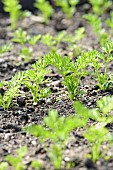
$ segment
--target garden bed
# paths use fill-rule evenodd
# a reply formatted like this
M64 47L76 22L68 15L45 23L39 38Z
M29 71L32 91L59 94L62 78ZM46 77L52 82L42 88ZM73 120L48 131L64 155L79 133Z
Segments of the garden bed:
M18 155L15 151L23 146L27 146L27 153L23 156L21 164L26 166L26 170L33 170L31 163L35 160L39 161L41 165L38 164L39 168L50 170L55 169L55 166L50 159L48 153L48 149L52 147L52 142L49 138L44 142L42 142L36 137L27 132L24 128L34 124L43 124L44 118L48 116L48 111L53 109L58 111L58 117L68 118L78 113L77 106L74 107L74 103L79 100L87 109L97 108L96 102L104 96L110 96L112 102L113 88L111 79L110 82L110 86L105 89L101 89L97 82L96 77L91 74L81 76L79 87L73 97L69 97L68 88L62 83L63 77L59 72L60 71L50 63L47 67L47 71L48 69L52 70L44 76L44 80L49 78L49 80L39 85L43 88L50 88L51 94L46 98L40 97L39 100L34 102L29 88L23 83L19 88L19 96L14 96L9 108L4 108L1 104L0 109L0 163L7 162L4 158L8 155ZM85 29L83 37L75 42L76 47L73 48L68 42L62 40L57 50L57 54L61 55L62 57L67 56L70 58L70 62L76 63L78 57L84 52L95 50L101 52L103 44L101 45L98 37L94 32L91 26L83 17L84 14L92 13L92 8L90 4L85 1L83 4L79 5L73 17L69 19L59 10L55 12L49 21L45 23L42 17L32 14L18 22L18 26L28 34L31 38L35 35L40 35L42 36L48 33L54 37L57 37L60 31L66 31L66 35L74 35L74 31L84 27ZM86 169L95 170L113 170L113 138L110 144L105 140L101 143L99 156L96 160L91 154L90 145L87 139L84 135L88 128L95 126L100 127L102 122L96 121L90 115L86 126L82 126L82 117L80 114L81 124L78 128L74 128L69 135L69 139L63 151L63 157L60 169L88 170ZM32 47L31 57L27 56L19 55L23 45L14 40L14 36L15 30L11 30L10 25L10 18L6 15L0 14L0 45L10 44L11 49L2 54L0 58L0 80L3 81L9 82L15 74L26 71L32 68L32 65L41 59L41 60L52 51L50 47L40 41L39 41L33 46L27 42L25 46L30 49ZM105 20L110 16L113 6L102 15L102 26L109 35L111 30L105 23ZM108 121L107 117L112 116L112 106L109 114L104 115L107 121L102 124L112 135L113 131L113 121ZM108 75L112 74L113 68L113 59L111 59L108 65L107 74ZM0 93L4 95L8 87L4 85L0 89ZM7 170L15 169L9 162L8 164ZM95 69L90 65L86 67L89 72ZM103 63L103 67L99 70L99 74L103 72L105 66ZM79 113L83 112L83 118L85 111L85 107L82 111L82 105ZM71 74L72 74L70 70L64 77ZM56 52L53 47L52 52L53 58L54 56L53 51ZM87 57L85 60L82 64L86 63ZM98 62L102 63L100 58ZM112 50L110 54L112 57ZM77 92L79 88L80 93ZM97 142L95 141L91 146ZM107 150L105 154L102 153ZM100 154L103 154L101 158Z

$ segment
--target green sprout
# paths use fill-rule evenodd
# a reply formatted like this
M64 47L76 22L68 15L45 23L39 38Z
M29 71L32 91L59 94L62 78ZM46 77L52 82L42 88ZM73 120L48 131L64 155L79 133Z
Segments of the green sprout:
M95 14L100 15L104 14L111 6L112 5L112 1L110 0L97 0L99 1L93 0L89 0L90 4L91 3L93 10ZM100 11L100 9L101 9L101 10Z
M62 162L63 158L63 153L67 143L69 139L69 135L72 130L79 127L86 126L86 121L82 120L79 118L75 116L63 117L65 116L59 117L58 116L58 112L54 110L52 110L48 112L48 116L44 118L44 125L32 125L25 128L24 129L24 130L33 135L39 138L40 141L44 143L47 151L48 155L50 158L55 168L56 169L60 169L61 167ZM46 142L49 138L52 142L52 143L49 149L46 145Z
M82 28L77 28L79 29L75 30L74 35L72 34L68 34L66 31L62 31L57 34L58 35L53 36L48 33L44 35L41 36L41 42L47 46L49 47L50 51L50 52L54 53L53 52L59 51L61 43L64 42L66 42L70 49L74 50L75 54L78 48L79 49L80 49L78 43L79 45L80 40L84 38L85 36L85 29L84 27L80 27Z
M50 53L52 54L49 54L44 57L44 61L49 64L52 65L57 68L57 69L59 73L60 74L61 74L63 78L62 79L63 84L67 87L69 94L71 100L73 100L75 96L77 93L80 82L82 77L87 75L89 74L87 70L86 72L86 67L87 67L90 61L87 57L87 54L85 53L82 54L82 56L79 56L76 61L76 63L72 62L69 57L62 57L61 55L54 53Z
M48 22L53 13L53 9L49 2L48 2L45 0L36 0L34 5L42 14L44 18L46 23Z
M104 97L97 101L97 105L98 107L104 115L107 115L112 109L113 111L113 103L112 105L113 101L113 97L108 96L104 96Z
M69 49L71 49L74 53L75 55L79 55L81 50L80 41L86 36L85 32L85 28L83 27L79 28L73 32L75 33L73 34L66 34L62 41L68 43Z
M111 135L107 129L108 128L103 127L99 126L101 127L91 126L85 133L84 135L87 140L88 140L91 150L91 159L95 162L100 158L103 156L100 152L100 148L102 143L106 141L107 142L111 142L109 141L113 140L113 136Z
M14 36L12 40L14 40L12 41L18 43L22 45L23 45L29 41L30 40L30 36L26 34L28 33L21 28L19 28L15 31Z
M22 30L22 28L20 28L16 30L14 34L14 36L12 40L13 40L13 42L21 44L22 47L19 53L19 55L23 56L25 60L25 61L29 61L32 55L33 49L33 48L37 42L38 42L41 37L40 33L39 35L35 35L32 37L29 36L26 31ZM30 46L29 49L26 45L26 44Z
M7 0L2 0L2 2L4 5L4 10L9 13L11 21L11 28L14 29L16 28L17 24L17 22L19 18L20 17L22 12L21 9L21 5L20 5L18 0L9 0L11 1Z
M26 164L25 166L22 162L24 156L26 155L27 151L27 147L24 146L16 150L17 156L9 155L8 154L5 158L5 160L9 162L12 166L13 168L14 166L15 170L25 170L26 168Z
M106 20L106 24L112 29L113 29L113 12L110 13L111 18L107 18Z
M42 170L43 168L42 162L38 160L33 160L31 164L31 167L35 169L36 170Z
M0 49L0 54L2 54L12 50L13 49L13 45L11 44L5 44L1 46Z
M33 100L36 104L41 98L45 98L49 96L48 95L50 94L50 89L48 88L40 88L40 86L38 85L42 84L48 80L44 80L45 76L45 75L49 73L49 70L45 69L42 62L41 61L40 59L39 61L38 61L34 64L32 65L32 69L27 70L24 72L24 76L23 83L27 88L29 88L33 98Z
M19 89L21 85L23 78L23 74L22 72L18 72L18 73L14 75L10 81L6 82L1 82L0 84L0 88L5 87L6 85L7 90L3 96L2 95L1 93L0 95L0 106L2 106L5 110L9 108L14 97L19 95Z
M76 11L76 6L79 2L79 0L64 0L60 1L62 0L59 0L55 1L56 6L61 7L62 11L65 13L67 18L71 18L74 14Z
M99 122L100 125L105 126L108 124L113 122L113 118L112 115L108 114L113 110L112 102L113 104L113 97L107 96L105 96L99 100L97 100L96 104L98 108L95 108L91 109L87 108L82 104L78 101L75 102L74 105L75 112L77 117L78 117L85 120L86 121L88 121L90 119L95 120L93 121Z
M52 36L48 33L44 35L41 37L41 42L47 46L50 47L52 53L53 52L56 50L55 46L54 46L56 42L54 41L53 36Z
M98 81L98 85L101 90L111 89L113 84L112 81L112 74L108 74L108 68L109 64L113 59L112 51L113 49L113 42L111 41L107 41L109 42L106 42L104 46L102 48L102 52L97 52L99 51L94 50L90 52L88 52L88 55L91 59L91 63L90 63L94 68L93 76L96 76ZM103 71L100 72L101 68Z
M1 162L0 165L0 170L7 170L8 166L8 163L6 162Z
M87 14L83 15L83 19L84 17L92 27L94 32L96 35L101 45L105 45L104 44L108 39L108 35L105 29L101 27L103 26L102 25L101 18L96 15L92 14L88 13L90 14Z
M111 28L110 31L109 35L110 33L109 37L112 38L113 32L113 12L111 12L110 15L110 17L105 20L107 21L105 21L107 25L107 26Z
M104 97L97 101L96 103L98 107L98 108L89 109L84 106L78 101L75 102L74 105L76 116L80 118L85 120L86 122L90 119L91 119L97 122L97 125L93 125L89 127L88 128L84 134L84 137L88 140L90 147L90 155L89 155L91 159L95 162L106 154L107 150L104 150L101 154L101 144L104 142L108 142L108 144L112 143L113 141L113 134L109 132L107 128L106 127L107 124L112 123L113 123L113 118L111 113L109 112L113 110L113 97L108 96L104 96Z

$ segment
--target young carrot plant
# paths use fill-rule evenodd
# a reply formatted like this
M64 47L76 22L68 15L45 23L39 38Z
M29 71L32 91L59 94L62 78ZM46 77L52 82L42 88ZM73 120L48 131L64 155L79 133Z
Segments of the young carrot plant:
M52 53L58 51L60 47L61 42L65 40L64 39L67 34L67 32L66 31L63 31L59 32L56 36L52 36L48 33L44 35L42 35L41 40L42 43L49 47L50 52Z
M56 44L55 43L56 50L58 50L60 46L60 44L64 39L64 38L67 34L67 32L65 31L60 31L55 37L54 35L54 40Z
M22 147L16 150L17 156L9 155L8 154L5 158L5 160L9 162L14 169L15 167L15 170L25 170L26 169L26 165L23 164L22 161L27 152L27 147L23 146L25 147Z
M99 100L98 99L96 103L97 107L98 108L89 109L87 108L82 104L78 101L77 100L74 104L75 112L79 118L83 119L84 118L87 122L89 118L90 119L91 119L97 122L99 122L99 125L104 127L105 126L108 124L113 122L113 119L112 114L109 113L113 110L112 102L113 104L113 97L107 96L105 96Z
M48 88L40 88L40 86L38 85L42 84L48 80L44 80L45 75L49 73L49 70L44 68L44 66L42 62L41 61L40 59L39 61L38 61L34 64L32 65L32 69L30 69L24 72L24 76L23 83L27 88L29 88L33 98L33 100L36 104L41 98L45 98L49 96L48 95L50 94L50 89Z
M36 170L42 170L43 168L42 162L38 160L33 160L31 164L31 167L35 169Z
M35 136L39 138L40 141L44 143L47 151L48 155L50 158L55 168L56 169L60 169L61 167L62 162L63 158L63 153L67 143L69 139L69 135L72 130L76 128L86 126L86 121L80 119L75 116L65 117L63 116L58 118L58 112L54 110L52 110L48 112L48 116L44 118L44 125L32 125L25 128L24 130ZM49 149L48 147L47 149L46 142L49 138L52 142L52 143Z
M64 13L65 13L67 18L71 18L74 14L76 11L76 6L79 2L79 0L64 0L66 1L62 0L64 1L58 0L56 1L55 2L56 6L60 7Z
M94 68L93 76L97 76L96 77L98 81L98 85L101 90L104 90L112 88L113 83L112 82L112 74L109 74L108 71L108 67L109 63L113 60L113 57L111 53L113 50L113 42L109 41L107 42L106 42L104 46L102 48L102 52L97 52L99 51L94 50L90 52L88 52L88 54L92 61L91 60L91 64ZM101 70L103 71L100 71Z
M44 18L46 23L48 22L54 11L52 7L48 1L44 0L36 0L34 5L42 14Z
M0 88L4 87L4 85L7 89L7 90L3 96L2 95L1 93L0 96L0 106L2 106L5 110L9 108L14 97L19 95L19 89L21 85L23 78L23 73L21 72L18 73L14 75L16 76L13 76L11 80L7 82L1 82L0 84Z
M91 152L91 159L95 162L99 159L104 156L103 153L101 155L100 148L102 143L105 142L109 142L113 141L113 137L112 134L110 134L108 130L106 129L108 128L103 127L99 126L101 127L97 127L93 125L94 126L92 126L85 132L84 136L88 141L90 146Z
M49 47L51 52L55 52L56 51L56 47L55 46L56 42L54 40L53 36L52 36L48 33L44 35L41 37L41 42L47 46Z
M73 51L74 55L78 56L79 55L81 50L80 41L86 36L85 32L85 28L84 27L80 27L82 28L77 28L79 29L75 30L74 34L66 34L65 37L64 36L62 41L68 43L69 49Z
M112 29L113 29L113 12L110 13L111 18L107 18L106 20L106 24Z
M106 22L107 26L110 27L110 33L109 31L110 36L108 37L112 38L113 32L113 12L111 12L110 15L111 16L107 18L105 22Z
M13 42L21 44L22 47L19 53L19 55L23 56L25 60L25 61L29 61L32 55L33 49L33 48L37 42L38 42L41 37L40 33L39 35L35 35L32 37L29 36L26 31L22 30L22 28L19 28L19 29L15 31L14 36L12 40L13 40ZM26 45L26 44L29 45L29 49Z
M1 162L0 165L0 170L7 170L8 168L8 163L6 162Z
M90 4L91 3L93 10L95 14L100 15L104 14L111 6L112 5L112 1L110 0L99 0L97 1L93 0L89 0ZM101 9L101 10L100 11L100 9Z
M4 11L8 12L10 16L11 22L11 28L14 29L16 28L17 24L17 22L19 18L20 17L22 12L21 9L21 5L20 5L18 0L9 0L11 1L7 0L2 0L2 2L4 5Z
M58 54L52 53L54 54L50 54L46 56L45 57L44 59L48 65L50 64L57 68L58 72L62 75L63 79L62 79L63 84L67 87L69 94L71 100L73 100L75 96L77 93L78 89L82 76L85 76L89 74L86 70L87 65L88 67L89 62L90 62L85 53L82 54L82 56L78 57L76 61L76 63L72 62L69 57L62 57Z
M5 44L1 46L0 49L0 54L2 54L12 50L13 49L13 45L11 44Z
M82 28L77 28L79 29L75 30L74 34L66 34L66 35L63 40L65 42L66 42L70 43L70 47L74 45L72 44L74 44L79 41L85 37L85 28L84 27L80 27Z
M68 47L70 48L68 49L70 49L76 53L76 52L79 48L79 45L78 45L81 39L85 37L85 31L84 27L78 29L74 32L74 36L73 34L69 34L65 31L63 31L59 32L56 36L52 36L48 33L44 35L42 35L41 40L42 43L49 47L50 51L50 52L54 53L52 52L56 52L60 49L60 45L62 42L66 42Z
M98 107L103 114L106 115L111 111L113 110L113 104L112 106L113 101L113 97L107 96L105 96L96 102ZM112 118L112 117L111 116L111 118Z
M104 157L107 151L108 150L104 150L102 154L101 153L100 151L101 145L103 142L107 142L108 144L108 145L113 142L113 135L108 130L105 126L110 123L113 123L113 118L111 114L110 116L110 111L112 111L113 109L113 104L112 106L113 101L113 97L105 96L96 102L98 107L98 108L89 109L84 106L78 101L77 100L74 104L75 112L77 116L78 117L82 119L84 118L87 122L89 118L97 122L97 125L94 125L90 127L86 128L86 132L84 133L84 137L88 140L90 148L90 150L91 154L89 155L91 159L95 162L102 157Z
M83 19L84 17L92 27L94 32L96 35L101 45L105 45L104 44L108 39L108 35L105 29L101 27L103 26L102 25L101 18L96 15L90 14L91 13L83 15Z
M73 61L70 61L70 58L67 56L63 57L59 54L53 53L49 53L51 54L46 55L44 58L45 63L49 65L52 65L57 68L57 69L59 73L60 74L64 77L66 75L73 72L75 69L75 65Z

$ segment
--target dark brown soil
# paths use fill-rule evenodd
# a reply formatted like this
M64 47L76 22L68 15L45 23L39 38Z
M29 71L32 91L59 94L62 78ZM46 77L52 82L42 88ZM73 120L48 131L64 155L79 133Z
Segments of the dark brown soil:
M50 84L52 91L51 96L47 99L41 99L37 105L33 105L32 100L26 98L24 94L25 88L22 89L23 95L19 97L14 99L11 108L6 111L0 106L0 162L4 161L4 156L10 154L14 154L16 149L22 146L28 146L28 152L23 161L27 166L27 170L32 170L30 164L32 160L41 159L43 163L44 169L54 169L54 168L48 157L46 152L42 144L34 137L24 132L23 132L22 128L27 125L35 123L38 124L42 122L44 117L45 117L50 109L56 109L60 115L64 115L68 116L74 113L73 104L69 99L67 91L65 87L61 83L61 77L53 68L53 73L48 76L54 81ZM47 25L38 21L40 19L33 15L27 18L20 22L19 26L28 31L30 35L50 33L53 35L57 34L60 30L67 30L68 33L73 33L77 28L82 27L86 27L86 37L80 42L83 50L86 51L92 49L99 49L99 45L96 37L91 28L85 21L82 17L83 14L88 12L91 10L90 5L86 3L78 7L77 11L74 17L70 20L65 19L63 14L60 12L56 13L51 20ZM66 148L63 161L62 168L65 169L65 164L68 162L74 162L75 166L71 169L78 170L113 170L113 156L108 160L101 159L94 163L89 159L86 158L86 154L89 153L89 148L88 143L83 137L83 129L78 129L72 132L73 140L69 142ZM30 68L32 64L42 56L48 53L49 49L45 46L39 43L35 47L31 61L27 62L24 62L23 59L18 56L17 52L19 51L20 47L19 45L15 43L14 48L11 52L6 53L0 57L0 80L10 80L11 78L16 72L25 70ZM113 91L101 91L96 87L96 83L90 76L82 80L80 87L81 89L85 90L86 93L81 96L77 98L88 107L92 108L96 106L96 101L103 96L112 95ZM0 17L0 44L10 43L12 37L12 33L9 28L9 21L8 17L1 14ZM60 54L68 56L69 50L64 43L64 47ZM113 150L112 148L108 150L108 155L112 155ZM112 72L112 61L110 64L110 72ZM111 125L110 129L112 132L113 126ZM12 169L10 166L8 170ZM101 146L104 148L105 145Z

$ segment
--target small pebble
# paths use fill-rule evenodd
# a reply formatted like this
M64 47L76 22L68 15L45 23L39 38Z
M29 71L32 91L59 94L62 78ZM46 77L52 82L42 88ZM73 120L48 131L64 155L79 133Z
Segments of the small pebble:
M35 141L30 142L32 143L32 145L36 146L37 142Z
M70 158L69 157L65 157L64 159L66 162L70 161Z
M8 141L11 139L11 134L10 133L6 133L4 138L7 142Z

